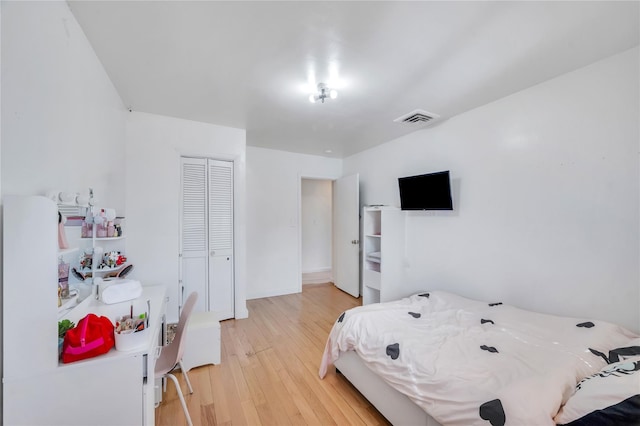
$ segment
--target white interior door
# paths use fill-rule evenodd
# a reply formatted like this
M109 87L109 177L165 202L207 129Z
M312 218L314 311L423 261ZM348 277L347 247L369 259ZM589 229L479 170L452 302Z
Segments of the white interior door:
M359 297L359 179L359 174L354 174L335 180L333 186L333 212L334 280L337 287L355 297Z
M180 272L181 296L183 301L191 292L196 291L199 295L195 309L199 311L215 311L219 319L226 319L235 317L235 301L233 265L233 162L194 158L181 158L181 173L180 248Z
M207 225L207 172L205 159L187 158L181 158L181 186L180 235L180 288L182 300L186 299L189 293L196 291L199 295L195 309L199 311L207 311L208 256Z
M209 183L208 187L209 201L209 310L216 312L219 319L228 319L234 317L234 288L233 265L233 163L228 161L208 160Z

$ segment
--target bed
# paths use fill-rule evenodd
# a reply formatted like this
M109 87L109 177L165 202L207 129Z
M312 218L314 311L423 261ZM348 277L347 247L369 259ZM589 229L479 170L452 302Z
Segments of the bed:
M440 291L429 291L396 301L353 308L340 315L329 334L319 372L322 379L332 364L393 424L454 425L577 425L595 424L638 425L640 417L640 336L616 325L601 321L554 316L526 311L497 302L483 302Z

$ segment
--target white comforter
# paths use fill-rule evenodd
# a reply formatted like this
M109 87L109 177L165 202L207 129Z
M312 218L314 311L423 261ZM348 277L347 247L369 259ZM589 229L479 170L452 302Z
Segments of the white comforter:
M335 324L328 338L319 373L321 378L325 376L328 366L338 358L341 351L355 350L369 368L382 377L395 389L405 394L443 425L554 425L553 418L561 406L572 394L576 385L583 377L593 374L607 364L604 358L593 353L590 348L607 356L612 349L628 346L631 339L637 336L621 327L600 321L552 316L522 310L502 304L492 304L471 300L445 292L432 291L393 302L363 306L346 311Z

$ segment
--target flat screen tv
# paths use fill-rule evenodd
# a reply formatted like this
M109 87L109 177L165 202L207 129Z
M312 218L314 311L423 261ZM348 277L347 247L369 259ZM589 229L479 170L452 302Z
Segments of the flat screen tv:
M449 171L439 172L399 178L399 182L400 202L402 210L453 210L450 185L450 180Z

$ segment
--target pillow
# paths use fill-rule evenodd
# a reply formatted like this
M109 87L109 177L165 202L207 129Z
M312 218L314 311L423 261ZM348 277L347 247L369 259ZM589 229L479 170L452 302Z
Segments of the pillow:
M606 366L597 373L584 379L578 383L575 392L560 410L554 419L556 424L570 426L605 425L638 425L640 417L640 357L638 353L633 356Z

